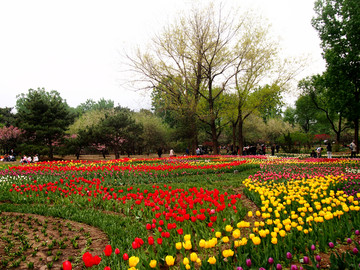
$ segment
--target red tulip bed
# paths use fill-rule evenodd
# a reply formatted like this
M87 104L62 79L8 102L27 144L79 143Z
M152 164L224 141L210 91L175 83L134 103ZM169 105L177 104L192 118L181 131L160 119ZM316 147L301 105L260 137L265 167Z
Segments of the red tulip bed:
M347 159L312 159L278 158L262 156L233 157L229 156L191 156L167 159L125 159L93 162L79 161L44 162L34 164L3 168L0 172L0 211L28 213L64 219L79 222L101 229L108 237L100 250L92 248L90 235L84 232L68 241L67 246L76 249L77 243L84 237L84 244L74 256L64 257L65 252L53 254L48 242L45 246L50 258L48 262L43 262L46 268L81 269L314 269L322 268L351 269L359 268L360 190L359 178L360 174L359 161ZM7 249L0 261L0 270L12 267L33 268L33 264L26 264L27 257L18 250L34 248L17 234L21 244L13 244L10 238L14 233L3 225L0 231L0 248ZM34 226L34 220L23 216L21 226ZM259 208L247 209L245 199L251 199ZM52 226L58 231L65 232L57 221L53 221ZM39 229L44 236L48 225L42 222ZM52 239L53 246L61 247L59 241ZM1 223L5 225L8 220L2 216Z

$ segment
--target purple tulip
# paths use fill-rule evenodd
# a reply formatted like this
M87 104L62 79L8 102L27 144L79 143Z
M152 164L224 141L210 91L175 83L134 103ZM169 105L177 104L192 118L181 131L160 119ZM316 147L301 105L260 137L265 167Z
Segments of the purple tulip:
M263 267L260 267L259 270L267 270Z
M278 263L276 266L276 270L282 270L282 265Z
M271 266L274 262L274 259L271 257L269 257L268 262Z
M352 243L352 239L351 238L347 238L347 243L350 244Z
M328 244L330 248L334 248L334 243L333 242L329 242L329 244Z
M251 259L246 259L246 264L248 267L252 267L251 266L252 262L251 264Z
M298 270L298 267L295 265L291 265L291 270Z
M316 248L314 244L311 245L311 250L313 250L313 252Z
M359 251L356 247L353 249L353 254L357 254Z
M359 235L360 233L360 231L359 230L355 230L355 235Z
M320 263L321 259L320 255L316 255L315 258L318 263L319 261Z
M242 270L244 269L240 266L235 269L237 270Z
M286 258L290 260L292 259L292 254L289 252L286 253Z
M320 264L316 264L316 268L320 269L318 268L320 268Z
M309 264L310 260L309 257L305 256L303 258L303 263L305 264Z

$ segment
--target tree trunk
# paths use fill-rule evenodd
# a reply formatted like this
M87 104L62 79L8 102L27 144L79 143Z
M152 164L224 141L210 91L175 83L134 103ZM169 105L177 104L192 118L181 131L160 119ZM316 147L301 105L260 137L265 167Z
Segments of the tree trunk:
M213 147L213 153L214 155L218 155L219 153L219 148L217 136L217 131L216 126L215 119L211 119L211 131Z
M49 159L52 160L53 160L53 147L51 138L49 138Z
M191 134L190 142L191 144L190 149L190 153L193 155L195 155L196 151L197 148L199 143L198 144L197 130L196 119L194 114L193 113L190 117L190 127L189 125L190 131L190 136Z
M239 118L239 124L238 128L239 134L239 155L243 155L243 120L241 116ZM239 114L241 115L240 111Z
M236 144L236 130L237 122L233 123L232 124L232 136L233 146L235 150Z
M354 121L354 127L355 131L354 138L356 146L356 152L358 155L359 151L359 143L358 145L359 139L359 120L357 116L356 119Z

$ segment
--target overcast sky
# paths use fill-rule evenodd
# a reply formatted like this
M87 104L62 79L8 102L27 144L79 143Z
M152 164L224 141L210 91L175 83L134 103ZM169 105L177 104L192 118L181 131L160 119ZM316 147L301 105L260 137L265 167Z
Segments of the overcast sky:
M153 35L160 32L163 26L172 22L179 14L190 8L194 0L131 0L127 1L117 0L56 0L5 0L0 2L0 107L15 107L17 94L25 93L30 89L44 88L58 91L71 107L75 107L88 99L98 100L102 98L114 100L115 104L137 110L141 108L150 108L150 99L142 93L135 92L123 84L128 79L123 70L121 52L125 51L130 52L135 46L147 44ZM320 41L315 30L311 27L311 19L314 15L313 6L315 0L222 0L227 5L233 5L242 9L252 9L272 23L273 35L280 39L284 57L309 55L312 61L307 69L301 74L301 78L324 71L325 65L321 56Z

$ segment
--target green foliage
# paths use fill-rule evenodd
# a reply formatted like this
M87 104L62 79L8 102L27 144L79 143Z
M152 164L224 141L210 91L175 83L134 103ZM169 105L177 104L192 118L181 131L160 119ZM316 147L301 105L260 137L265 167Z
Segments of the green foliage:
M66 101L62 99L57 91L48 92L40 88L36 90L30 89L28 93L17 96L17 100L16 104L18 124L19 127L26 132L25 135L27 139L25 143L21 147L24 152L33 154L37 153L46 154L51 159L53 159L54 149L61 141L68 125L72 122L73 118L70 112L69 106L67 105Z
M316 15L312 21L313 26L318 32L322 42L321 45L323 49L323 56L327 63L327 69L325 74L327 83L330 92L334 99L345 108L344 116L350 121L354 121L356 145L358 142L358 137L360 106L360 67L360 2L357 0L319 0L315 2L315 8Z
M141 135L142 146L145 153L154 153L159 148L165 148L168 146L170 138L170 129L167 125L162 122L160 118L156 117L153 113L147 110L142 110L138 113L135 113L134 116L136 122L143 126L143 131Z
M13 108L6 107L4 108L0 108L0 127L5 126L10 127L8 126L13 125L14 126L16 122L16 115L11 112Z
M142 125L135 122L135 121L130 110L126 108L117 107L112 111L106 111L104 116L98 124L92 127L91 131L93 134L93 138L98 142L103 144L113 150L115 157L119 159L120 151L124 151L130 155L130 154L135 152L136 145L140 143L140 136L142 132Z
M80 116L87 112L93 111L104 110L109 110L114 108L114 101L110 100L106 100L103 98L102 98L98 101L97 102L91 99L87 99L86 102L82 103L75 108L76 113Z

